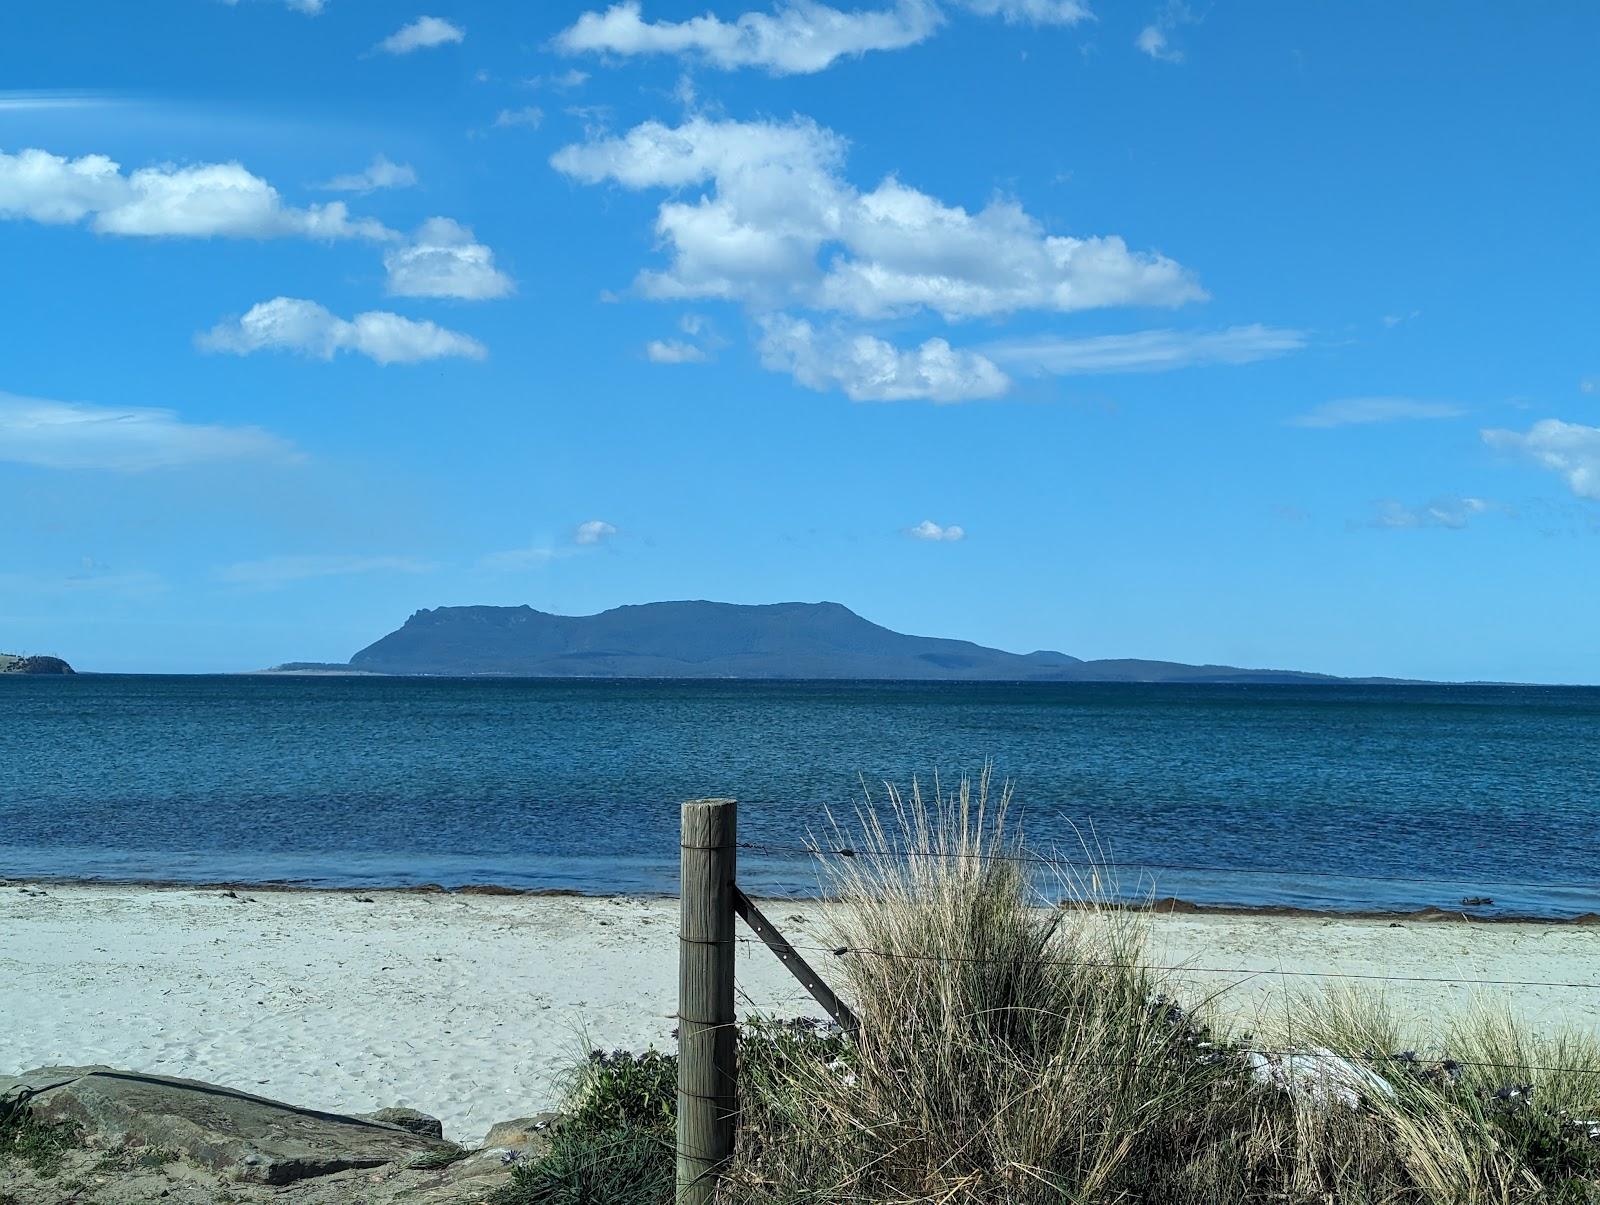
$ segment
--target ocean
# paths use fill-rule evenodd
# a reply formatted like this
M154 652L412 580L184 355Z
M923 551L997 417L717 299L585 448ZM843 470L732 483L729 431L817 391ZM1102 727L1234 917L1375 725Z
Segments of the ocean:
M882 784L991 771L1014 785L1014 809L1033 847L1070 862L1094 847L1122 894L1170 896L1206 904L1363 910L1438 907L1482 915L1572 916L1600 910L1600 689L1551 687L1030 684L120 676L0 677L0 877L330 886L487 885L600 893L674 892L679 802L718 795L740 799L740 880L754 894L817 894L816 860L795 849L882 794Z

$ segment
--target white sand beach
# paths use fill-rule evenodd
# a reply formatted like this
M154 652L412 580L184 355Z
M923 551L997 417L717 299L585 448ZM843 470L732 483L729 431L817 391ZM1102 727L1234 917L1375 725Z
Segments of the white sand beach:
M312 1107L358 1111L405 1104L442 1118L449 1138L472 1143L496 1121L556 1106L563 1076L586 1045L669 1048L676 994L676 901L442 894L241 891L236 899L214 889L44 885L38 890L13 883L0 889L0 1074L47 1064L103 1064L207 1080ZM1497 924L1206 914L1155 917L1151 955L1166 964L1224 969L1193 976L1220 994L1219 1006L1241 1020L1321 981L1285 976L1290 971L1600 984L1600 931L1571 925ZM1503 990L1530 1027L1600 1027L1600 991L1553 987L1483 988L1393 981L1382 986L1407 1015L1433 1016ZM787 1016L818 1011L767 950L741 942L738 965L745 1008ZM766 910L797 945L825 944L825 921L819 904L773 903Z

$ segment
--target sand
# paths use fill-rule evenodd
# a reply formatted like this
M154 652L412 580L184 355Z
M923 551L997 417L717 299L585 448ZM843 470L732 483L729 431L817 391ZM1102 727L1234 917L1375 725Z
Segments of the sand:
M233 899L214 889L45 885L38 895L13 883L0 889L0 1074L42 1065L98 1063L211 1081L317 1108L356 1111L406 1104L442 1118L449 1138L474 1143L494 1122L557 1106L564 1074L588 1042L611 1047L670 1047L676 991L675 900L435 894L242 891ZM1429 922L1206 914L1156 917L1151 955L1167 964L1221 968L1226 974L1193 973L1236 1018L1284 1007L1285 993L1321 982L1284 976L1289 971L1556 981L1600 985L1600 932L1589 926ZM745 941L737 954L743 1007L785 1016L818 1011L766 949ZM1531 1027L1600 1027L1600 990L1523 986L1502 990ZM1392 982L1385 985L1398 1009L1413 1017L1435 1016L1497 989ZM797 945L823 944L825 923L817 904L772 903L766 911Z

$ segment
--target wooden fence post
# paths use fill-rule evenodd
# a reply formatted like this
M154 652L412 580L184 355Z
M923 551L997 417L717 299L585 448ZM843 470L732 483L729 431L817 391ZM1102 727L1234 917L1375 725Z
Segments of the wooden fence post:
M681 895L677 1163L677 1196L682 1205L713 1205L717 1178L733 1150L736 1119L735 943L736 801L714 798L684 803L681 816Z

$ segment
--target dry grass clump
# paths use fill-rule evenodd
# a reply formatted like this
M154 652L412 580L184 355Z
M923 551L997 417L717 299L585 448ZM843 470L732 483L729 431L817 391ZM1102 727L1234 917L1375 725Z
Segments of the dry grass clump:
M1100 905L1097 882L1071 883L1075 908L1048 906L1007 816L1008 792L993 793L986 778L947 791L890 793L885 813L862 812L852 857L828 862L837 945L848 947L836 985L860 1018L859 1040L825 1052L806 1040L772 1046L741 1069L742 1113L736 1158L724 1185L725 1200L750 1205L851 1202L1037 1205L1335 1202L1600 1202L1600 1147L1580 1123L1600 1113L1600 1075L1541 1072L1540 1067L1600 1068L1594 1041L1527 1038L1504 1016L1477 1016L1443 1035L1431 1056L1395 1059L1401 1035L1380 1005L1356 996L1332 997L1295 1008L1294 1045L1251 1044L1281 1051L1318 1046L1386 1077L1394 1092L1361 1091L1356 1106L1256 1082L1245 1044L1215 1034L1205 1007L1182 1007L1167 972L1147 966L1142 913ZM1514 1071L1464 1065L1469 1062L1512 1064Z

